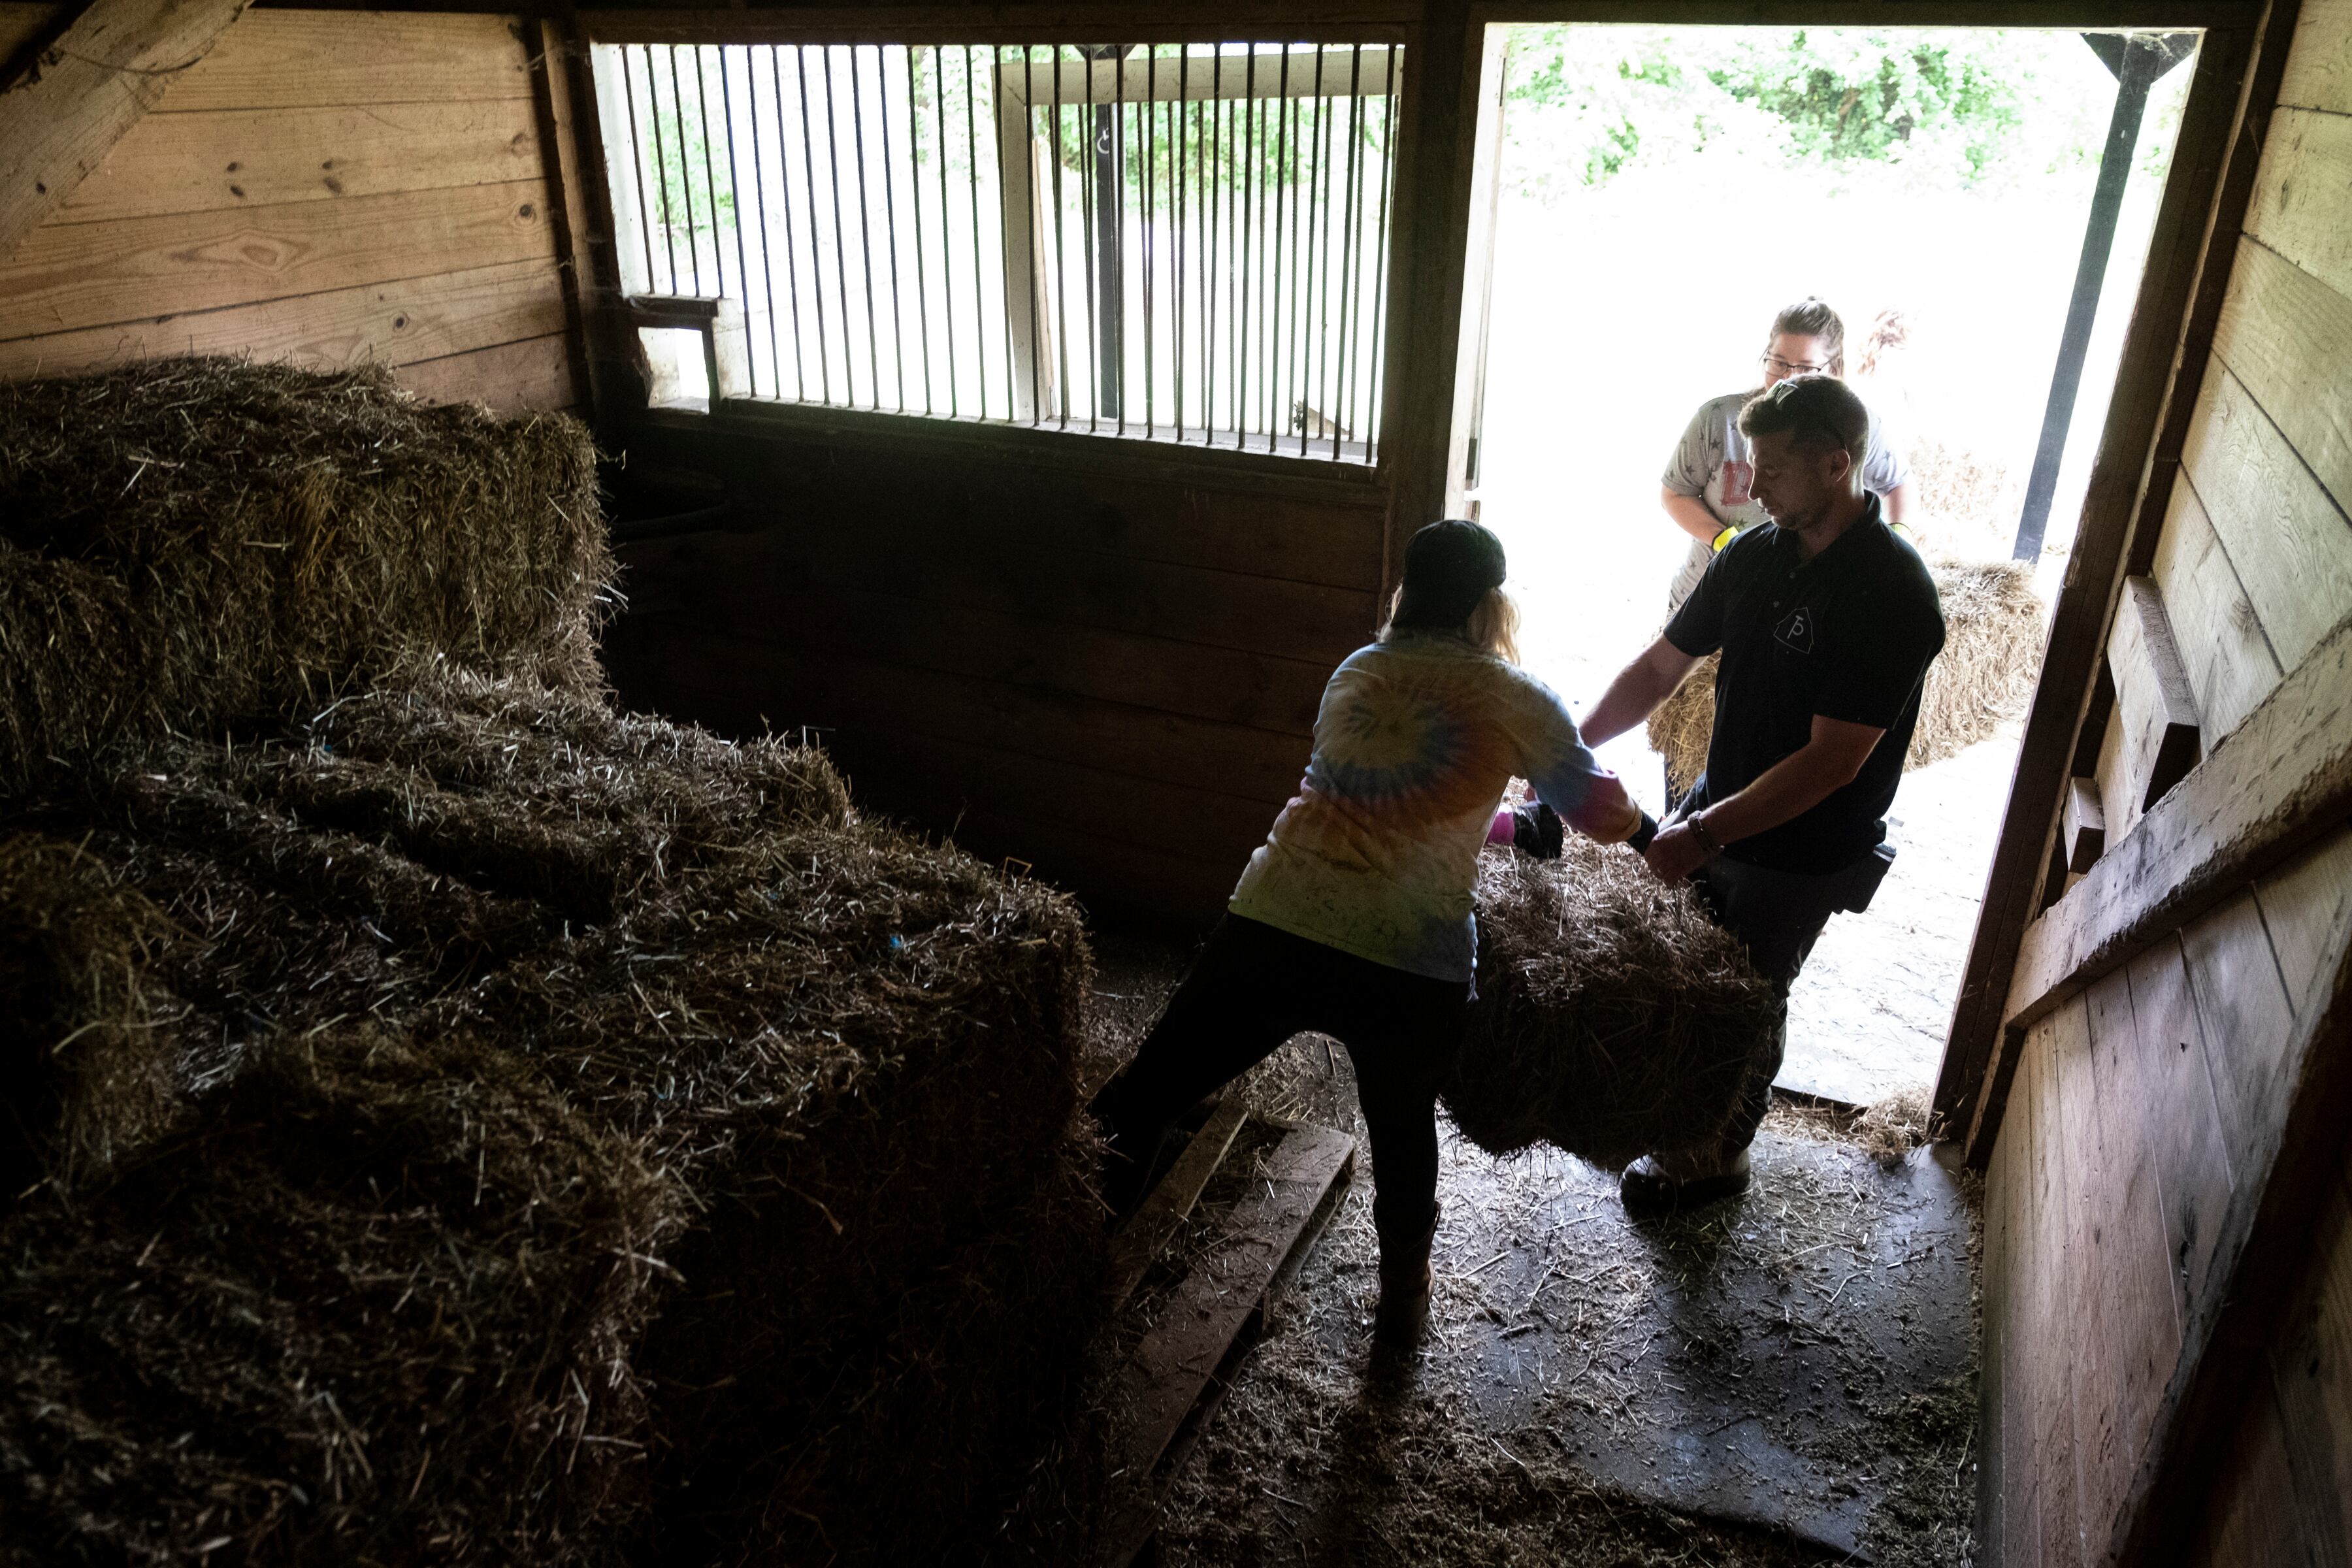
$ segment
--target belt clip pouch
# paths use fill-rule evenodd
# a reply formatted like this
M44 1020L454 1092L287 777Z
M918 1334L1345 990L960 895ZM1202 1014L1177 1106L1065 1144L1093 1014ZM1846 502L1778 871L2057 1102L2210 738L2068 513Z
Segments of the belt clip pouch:
M1896 857L1895 846L1882 841L1839 875L1838 900L1832 907L1845 912L1865 912Z

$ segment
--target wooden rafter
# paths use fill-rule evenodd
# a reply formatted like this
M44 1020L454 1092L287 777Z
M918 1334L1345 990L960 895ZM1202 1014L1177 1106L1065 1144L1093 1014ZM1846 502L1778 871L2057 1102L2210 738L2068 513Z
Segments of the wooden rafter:
M17 77L0 86L0 256L5 256L68 197L125 133L155 104L176 77L201 59L245 8L249 0L91 0Z

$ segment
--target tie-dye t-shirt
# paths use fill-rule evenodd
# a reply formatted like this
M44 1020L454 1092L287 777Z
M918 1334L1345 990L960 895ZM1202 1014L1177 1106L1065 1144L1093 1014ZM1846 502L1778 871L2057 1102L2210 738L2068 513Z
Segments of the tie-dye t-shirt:
M1511 776L1526 777L1570 826L1603 842L1622 841L1636 828L1639 815L1616 775L1598 765L1560 700L1538 679L1454 637L1409 634L1359 650L1339 666L1327 687L1316 723L1312 757L1299 795L1288 803L1243 874L1229 906L1233 912L1391 967L1449 982L1471 979L1476 954L1472 895L1477 858Z

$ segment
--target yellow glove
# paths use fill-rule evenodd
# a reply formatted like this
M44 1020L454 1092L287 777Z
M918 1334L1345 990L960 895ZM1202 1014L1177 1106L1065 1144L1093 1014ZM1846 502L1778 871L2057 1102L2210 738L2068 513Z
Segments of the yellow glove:
M1714 538L1711 543L1711 552L1719 553L1734 539L1738 536L1738 530L1732 526L1725 526Z

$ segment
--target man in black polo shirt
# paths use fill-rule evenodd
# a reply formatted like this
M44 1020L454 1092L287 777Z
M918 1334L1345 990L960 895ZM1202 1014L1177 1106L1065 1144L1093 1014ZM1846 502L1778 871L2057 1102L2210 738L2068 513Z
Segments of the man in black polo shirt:
M1893 855L1885 830L1917 716L1923 676L1945 640L1940 606L1931 576L1911 546L1888 528L1861 479L1870 417L1861 400L1838 379L1811 374L1785 380L1745 405L1738 419L1754 454L1753 494L1774 525L1751 530L1726 546L1657 641L1619 675L1580 728L1594 747L1643 721L1703 655L1721 650L1707 767L1677 816L1649 844L1647 863L1663 881L1694 879L1718 921L1743 940L1759 969L1779 987L1784 1007L1771 1038L1761 1045L1754 1088L1718 1149L1635 1162L1621 1181L1629 1211L1659 1213L1744 1191L1748 1180L1748 1145L1767 1110L1785 1037L1785 995L1832 912L1864 909Z

